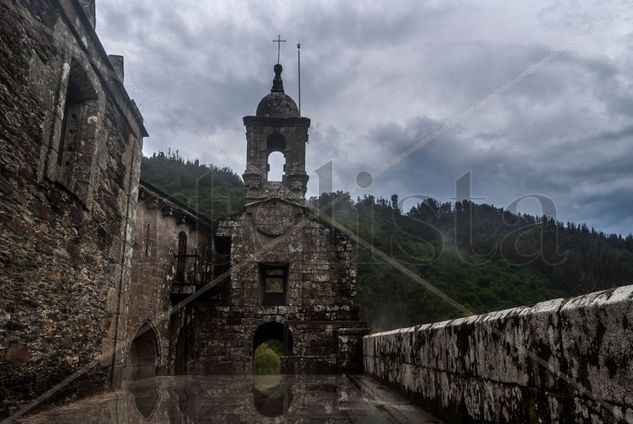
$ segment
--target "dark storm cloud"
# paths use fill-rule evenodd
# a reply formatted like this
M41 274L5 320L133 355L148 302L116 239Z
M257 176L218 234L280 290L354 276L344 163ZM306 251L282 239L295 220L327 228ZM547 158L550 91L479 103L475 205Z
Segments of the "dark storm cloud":
M302 41L303 113L312 119L308 157L309 173L332 159L334 166L334 189L352 190L353 195L425 194L445 200L455 196L455 180L471 170L474 196L503 207L521 196L537 193L548 196L557 204L559 219L586 222L602 230L626 233L633 231L632 194L633 129L629 121L633 107L632 12L626 13L521 81L468 117L376 178L372 187L364 191L354 184L358 172L376 170L551 53L608 12L620 6L621 2L565 2L528 4L499 2L405 1L253 2L138 0L133 2L100 0L98 4L98 30L108 52L125 55L127 88L139 103L152 137L145 144L145 154L172 147L186 156L233 167L239 174L244 168L245 145L242 115L253 114L260 98L270 89L276 52L272 40L279 33L288 40L282 54L286 92L296 98L296 41ZM317 192L317 177L311 174L310 195Z

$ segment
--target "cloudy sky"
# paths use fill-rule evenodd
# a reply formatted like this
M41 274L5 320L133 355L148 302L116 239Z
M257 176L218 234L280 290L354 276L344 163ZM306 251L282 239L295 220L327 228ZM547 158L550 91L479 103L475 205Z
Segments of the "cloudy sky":
M319 191L315 170L332 160L334 172L334 189L349 190L355 197L370 193L389 197L394 192L403 197L426 195L445 201L455 197L455 180L470 171L473 197L504 207L522 196L537 194L553 199L559 220L585 222L603 231L627 234L633 231L633 11L630 0L528 2L449 0L434 1L378 0L303 1L97 0L97 30L108 52L126 57L126 85L144 115L150 136L145 142L144 154L175 148L185 157L232 168L241 174L245 168L245 140L242 116L254 114L258 102L270 89L277 52L273 39L279 34L288 41L282 48L286 93L297 99L296 42L302 43L302 114L312 119L308 149L309 195ZM376 176L370 188L358 188L355 177L363 170ZM533 212L536 202L527 198L518 208Z

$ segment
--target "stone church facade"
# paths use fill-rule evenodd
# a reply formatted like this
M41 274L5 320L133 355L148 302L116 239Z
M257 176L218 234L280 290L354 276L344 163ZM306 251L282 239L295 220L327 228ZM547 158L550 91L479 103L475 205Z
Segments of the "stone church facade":
M251 373L254 349L263 341L276 338L284 344L283 369L287 372L327 372L359 369L361 336L366 333L355 300L355 273L349 239L312 216L304 200L306 187L305 154L310 119L300 116L293 100L284 94L280 66L271 93L260 102L256 115L243 118L247 129L247 168L243 176L248 201L243 212L214 223L139 179L143 140L148 135L137 107L124 88L123 57L107 55L96 34L95 0L9 0L0 4L0 328L0 417L18 409L71 376L70 380L49 400L123 385L128 380L159 374ZM268 181L268 157L271 152L282 152L287 160L282 181Z
M305 201L307 177L305 170L305 148L310 120L300 116L295 102L282 91L281 66L277 65L272 91L259 104L256 115L243 118L247 131L247 168L244 174L247 204L242 212L212 223L145 182L141 181L134 233L131 292L129 296L127 334L133 337L131 353L119 365L125 378L135 378L153 373L174 374L238 374L253 372L254 351L261 343L274 339L283 346L282 371L288 373L359 372L362 358L361 339L367 332L366 324L359 321L351 241L347 237L313 217ZM269 155L280 151L286 159L282 181L269 181ZM135 351L154 353L142 358Z
M219 221L214 235L215 247L227 259L225 275L219 277L218 288L228 294L222 304L213 304L209 307L203 303L194 306L195 327L193 344L195 363L191 365L195 373L248 372L252 369L253 352L257 345L271 337L282 341L284 351L282 368L289 372L322 372L351 371L359 368L361 336L366 333L366 324L358 321L359 311L356 301L356 271L352 257L352 243L347 237L311 216L304 199L308 177L305 170L305 156L310 120L300 116L295 102L284 93L280 64L276 65L272 91L260 101L255 116L246 116L247 164L243 177L246 189L246 206L241 214ZM269 181L269 158L272 152L281 152L285 158L282 181Z

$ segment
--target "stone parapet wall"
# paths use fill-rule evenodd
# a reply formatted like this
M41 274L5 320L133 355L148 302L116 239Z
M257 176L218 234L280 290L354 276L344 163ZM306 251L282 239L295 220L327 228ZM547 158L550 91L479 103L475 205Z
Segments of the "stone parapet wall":
M398 388L451 423L474 422L530 423L534 422L555 423L600 423L633 422L633 285L569 299L557 299L533 305L443 322L423 325L370 335L363 339L365 371L387 383Z

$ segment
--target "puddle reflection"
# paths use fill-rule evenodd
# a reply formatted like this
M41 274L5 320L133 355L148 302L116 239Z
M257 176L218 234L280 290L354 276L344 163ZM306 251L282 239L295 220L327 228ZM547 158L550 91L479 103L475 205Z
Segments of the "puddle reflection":
M302 376L289 375L247 376L224 375L220 376L166 376L134 381L125 389L100 395L57 407L28 418L23 422L35 424L83 424L89 422L93 424L109 423L126 424L162 423L182 424L248 422L261 423L309 422L313 423L336 422L366 422L377 423L390 422L390 414L385 415L384 400L374 401L373 397L379 392L373 389L367 390L362 387L373 387L362 377L314 375ZM389 397L390 402L398 396L394 394Z
M159 398L156 385L154 384L148 387L134 387L127 389L134 396L134 403L137 409L144 418L150 418L157 407Z
M292 385L287 377L281 375L259 375L254 377L254 381L252 389L254 407L258 413L266 417L277 417L286 414L292 402L293 397L292 392Z

